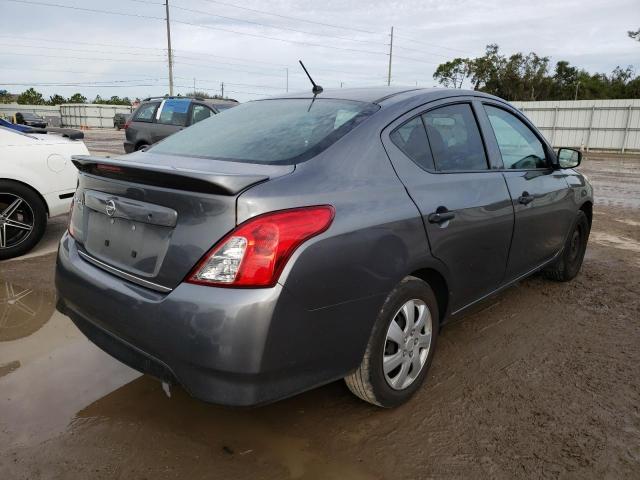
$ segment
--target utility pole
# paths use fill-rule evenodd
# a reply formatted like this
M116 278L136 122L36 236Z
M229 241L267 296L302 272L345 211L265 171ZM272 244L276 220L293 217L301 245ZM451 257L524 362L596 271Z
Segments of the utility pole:
M388 86L390 86L391 78L392 60L393 46L393 38L394 28L393 26L391 27L390 42L389 58L388 71L388 83L387 81Z
M169 95L173 96L174 92L173 87L173 63L171 43L170 24L169 4L169 0L165 0L166 14L167 43L168 47L168 57L169 79Z
M224 82L221 82L221 96L224 100Z
M575 94L574 100L577 100L578 96L578 90L580 83L580 81L577 81L576 85Z
M196 87L196 79L194 76L193 81L193 93L195 97Z

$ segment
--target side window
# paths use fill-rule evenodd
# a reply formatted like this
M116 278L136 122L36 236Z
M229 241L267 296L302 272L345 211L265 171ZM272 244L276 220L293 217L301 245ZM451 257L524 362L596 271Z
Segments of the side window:
M486 170L488 166L484 148L475 117L469 104L456 104L437 108L422 115L426 128L436 169L440 171L453 171Z
M160 114L157 121L162 124L178 126L185 126L189 107L191 102L189 99L169 99L164 101Z
M529 127L512 114L502 109L488 105L484 106L493 129L501 154L505 169L529 169L544 168L548 166L543 145Z
M208 118L214 114L211 109L203 105L198 104L194 104L192 109L191 118L191 124L194 124Z
M134 116L133 121L147 122L153 122L153 118L157 107L158 107L159 103L153 102L155 103L149 103L141 105L136 112Z
M434 164L429 145L424 125L420 116L410 120L394 130L390 135L392 142L419 166L430 171L434 169Z

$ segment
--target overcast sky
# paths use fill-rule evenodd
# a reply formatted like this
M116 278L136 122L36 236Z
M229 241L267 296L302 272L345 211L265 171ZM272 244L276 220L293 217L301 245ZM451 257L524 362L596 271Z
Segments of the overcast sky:
M311 0L170 0L176 93L184 93L196 89L220 94L220 83L225 82L225 93L242 101L285 92L288 72L290 92L310 87L296 61L302 58L317 82L327 88L386 84L390 26L395 28L392 85L434 86L433 72L439 63L458 56L481 56L487 43L497 43L505 54L534 51L555 61L563 59L592 72L609 72L618 65L640 67L640 43L629 39L625 31L640 28L640 0L528 0L407 0L403 1ZM0 87L18 93L32 85L47 96L57 93L67 96L79 91L91 99L97 94L137 97L163 94L168 91L164 0L23 0L16 1L0 0ZM44 3L138 15L126 16L48 6ZM66 86L44 84L84 84Z

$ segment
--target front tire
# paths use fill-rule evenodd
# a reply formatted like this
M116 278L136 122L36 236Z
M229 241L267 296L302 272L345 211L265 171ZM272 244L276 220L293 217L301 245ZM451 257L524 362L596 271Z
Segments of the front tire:
M439 329L439 312L436 297L428 284L415 277L408 276L389 294L378 316L371 335L361 365L344 380L351 392L365 401L386 408L395 407L407 401L420 387L425 379L433 357Z
M564 282L569 281L576 277L580 270L584 257L590 231L590 223L585 213L581 210L579 210L562 252L556 261L542 271L544 276L549 279Z
M47 219L47 213L45 204L36 192L25 185L12 181L0 180L0 260L16 257L29 251L39 242L45 231Z

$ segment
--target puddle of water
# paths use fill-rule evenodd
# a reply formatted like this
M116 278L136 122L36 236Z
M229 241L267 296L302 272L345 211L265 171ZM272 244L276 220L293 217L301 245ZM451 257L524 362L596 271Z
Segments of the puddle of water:
M300 479L367 479L373 477L362 470L357 459L339 460L328 455L327 449L311 440L306 432L313 432L323 439L324 409L315 407L326 402L326 391L316 391L265 407L253 409L231 409L208 404L195 400L179 388L173 388L171 398L164 395L160 383L127 367L100 350L85 338L67 317L54 310L54 296L0 280L0 444L3 449L38 449L45 441L48 449L64 448L72 438L93 442L99 437L105 448L116 448L134 437L131 447L141 452L137 461L146 466L157 463L157 450L147 448L148 438L155 438L159 448L186 454L192 449L205 450L208 463L214 471L225 472L224 465L258 473L264 468L283 472L283 478ZM189 468L178 461L177 468Z
M93 345L78 331L68 318L55 311L53 295L34 289L21 287L10 282L0 281L0 430L9 445L24 445L45 440L63 431L78 411L117 388L137 377L138 373L121 364Z

